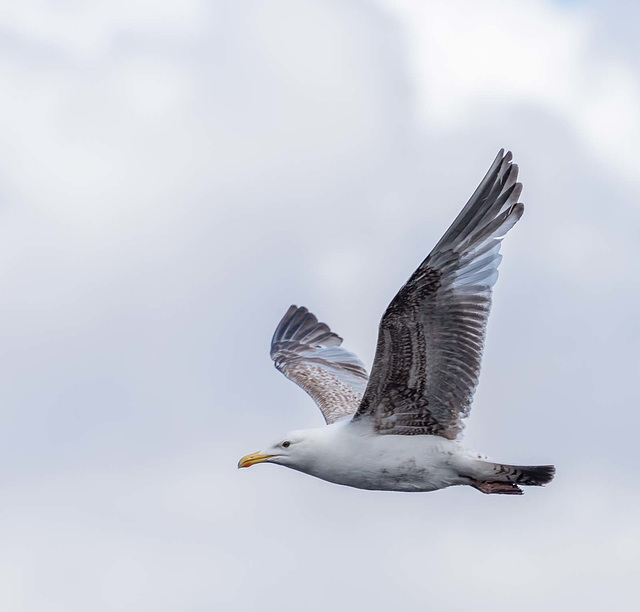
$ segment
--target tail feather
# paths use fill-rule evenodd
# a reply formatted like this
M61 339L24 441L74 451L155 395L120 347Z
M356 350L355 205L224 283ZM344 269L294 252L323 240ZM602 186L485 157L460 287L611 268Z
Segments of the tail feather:
M517 466L498 464L494 464L495 475L502 476L497 480L531 486L541 486L550 482L553 478L555 474L555 468L553 465L539 466Z
M472 485L477 489L485 493L510 494L522 494L522 491L518 485L535 486L541 486L551 482L555 474L555 469L554 465L538 466L519 466L482 462L477 462L479 468L474 475Z

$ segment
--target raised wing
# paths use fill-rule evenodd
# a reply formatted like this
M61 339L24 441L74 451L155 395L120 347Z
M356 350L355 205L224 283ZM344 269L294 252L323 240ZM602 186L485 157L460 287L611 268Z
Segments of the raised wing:
M321 410L327 425L340 418L354 413L359 405L367 385L368 375L363 365L356 355L341 347L342 339L324 323L319 323L316 317L305 308L292 305L280 322L274 334L271 345L271 356L277 369L307 392L314 400Z
M491 289L498 277L500 241L521 217L525 207L518 200L523 185L516 182L518 169L511 161L512 155L501 150L484 178L466 205L436 246L394 298L384 314L380 324L376 354L368 387L353 420L370 418L376 433L410 435L429 434L454 439L463 429L462 419L468 415L479 377L486 327L491 305Z

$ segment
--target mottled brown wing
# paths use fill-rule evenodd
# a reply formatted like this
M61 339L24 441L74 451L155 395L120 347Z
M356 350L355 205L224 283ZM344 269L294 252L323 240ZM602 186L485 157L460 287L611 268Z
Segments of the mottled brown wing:
M319 407L327 424L354 413L360 404L369 377L363 365L355 355L341 347L342 339L324 323L319 323L316 317L305 308L292 305L279 324L273 336L271 347L271 356L277 369L307 392L314 400Z
M468 416L479 377L486 327L491 305L491 292L498 275L500 241L522 215L524 208L518 200L522 187L517 181L517 166L511 163L512 155L501 150L488 172L467 204L436 246L391 302L380 323L376 354L369 383L353 421L369 418L376 433L410 435L429 434L454 439L463 429L462 419Z

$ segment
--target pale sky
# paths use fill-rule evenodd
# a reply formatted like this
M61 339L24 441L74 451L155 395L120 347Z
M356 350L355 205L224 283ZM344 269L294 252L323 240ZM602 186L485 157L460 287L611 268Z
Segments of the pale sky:
M505 611L630 610L638 599L640 478L637 465L638 393L640 172L640 80L639 5L624 0L559 2L548 0L287 0L257 1L131 0L5 3L0 3L0 482L0 609L20 612L370 610ZM480 384L464 443L505 463L556 463L558 477L546 488L527 488L524 497L485 496L465 486L427 494L380 493L343 488L273 465L237 471L237 460L292 429L322 425L322 417L310 399L274 369L267 353L273 329L290 304L305 305L337 331L370 368L379 319L391 298L436 242L475 188L501 146L513 151L524 187L525 216L505 240Z

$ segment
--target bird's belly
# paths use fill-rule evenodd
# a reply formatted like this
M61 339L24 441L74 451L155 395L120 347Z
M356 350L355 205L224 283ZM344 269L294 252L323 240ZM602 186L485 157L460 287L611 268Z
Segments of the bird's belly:
M421 491L431 491L464 483L455 466L454 453L447 448L430 447L422 436L422 444L413 451L404 449L400 451L392 444L360 450L360 452L343 457L341 461L325 466L318 466L312 475L339 484L364 489L416 492ZM402 442L406 445L406 437Z
M359 488L374 490L407 491L432 491L456 484L457 476L448 466L436 463L427 464L410 460L396 465L390 465L373 468L365 466L360 470L356 470L349 475L342 484Z

